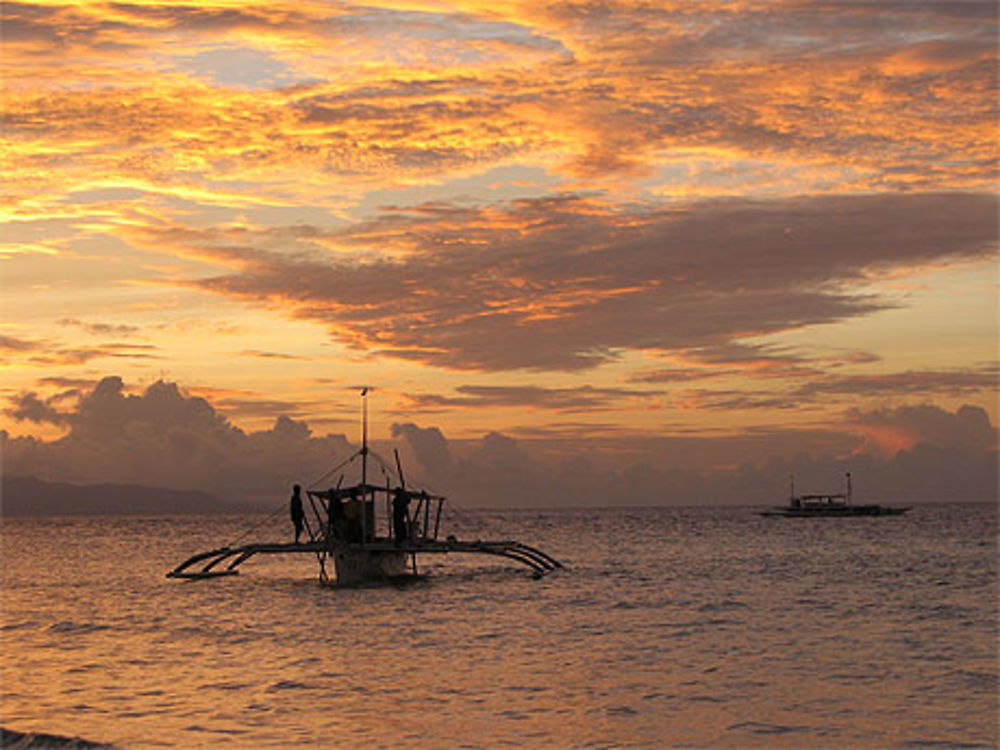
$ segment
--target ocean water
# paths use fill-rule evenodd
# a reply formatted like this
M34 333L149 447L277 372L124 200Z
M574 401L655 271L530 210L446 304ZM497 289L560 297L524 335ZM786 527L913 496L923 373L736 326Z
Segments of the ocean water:
M234 577L197 581L168 580L163 574L192 553L234 540L259 517L9 519L2 522L2 572L0 724L16 731L78 736L127 748L413 747L446 748L992 748L998 746L997 508L989 505L919 505L903 518L765 519L744 508L466 512L446 520L460 538L517 538L562 559L567 568L535 581L526 569L495 558L427 558L424 580L406 585L334 590L317 584L315 560L253 559ZM283 515L254 533L255 538L288 538Z

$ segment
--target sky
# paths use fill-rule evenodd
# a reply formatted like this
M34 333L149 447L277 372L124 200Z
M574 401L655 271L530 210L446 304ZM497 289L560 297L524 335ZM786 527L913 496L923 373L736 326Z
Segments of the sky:
M843 470L854 470L857 492L893 499L996 499L998 406L997 7L994 0L653 2L470 0L107 2L4 2L3 7L3 197L0 237L0 419L4 471L71 481L125 481L210 489L225 497L275 493L289 481L322 474L358 441L361 386L368 386L373 439L386 450L398 444L425 479L483 505L635 504L781 501L791 472L818 491L838 489Z

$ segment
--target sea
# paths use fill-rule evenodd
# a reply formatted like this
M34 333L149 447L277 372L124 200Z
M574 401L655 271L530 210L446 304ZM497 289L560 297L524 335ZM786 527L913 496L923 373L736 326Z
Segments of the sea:
M455 511L445 517L443 531L464 539L515 539L540 547L566 566L543 578L504 558L448 556L418 560L421 578L404 584L351 588L320 586L316 559L253 558L234 577L192 581L168 579L164 573L196 552L241 539L291 540L288 516L8 518L2 522L2 597L0 601L0 724L34 747L60 747L55 737L80 738L121 748L988 748L998 747L998 536L995 504L919 504L903 517L804 519L766 518L740 507Z

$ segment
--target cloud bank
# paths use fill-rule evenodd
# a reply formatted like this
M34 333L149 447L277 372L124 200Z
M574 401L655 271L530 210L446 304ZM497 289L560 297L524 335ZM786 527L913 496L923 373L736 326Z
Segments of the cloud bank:
M990 501L997 493L997 432L982 408L965 405L953 413L927 405L848 414L840 430L784 430L724 438L621 436L592 441L545 438L523 441L494 431L474 440L451 441L437 427L402 422L391 429L404 457L408 479L449 495L459 507L527 507L782 503L789 474L795 474L799 487L838 488L843 471L853 471L860 495L875 501L914 502L955 500ZM42 402L34 393L21 394L12 410L18 418L68 425L67 435L52 441L2 435L3 469L8 475L33 475L50 481L131 483L208 491L225 500L282 503L292 482L308 485L357 449L344 435L314 436L305 423L279 416L270 430L246 433L229 423L207 400L186 394L175 384L158 381L139 394L128 394L120 377L105 377L69 410ZM390 445L374 446L390 457Z
M51 481L128 483L180 489L201 489L233 502L248 499L260 502L270 493L281 493L293 483L324 469L333 457L349 453L348 442L341 436L314 437L305 424L281 415L270 430L246 433L233 425L205 399L184 394L175 383L156 382L139 395L128 394L120 377L105 377L91 391L80 394L77 405L64 411L30 393L21 395L8 413L19 419L50 422L70 428L65 436L53 441L3 436L3 472L30 475Z

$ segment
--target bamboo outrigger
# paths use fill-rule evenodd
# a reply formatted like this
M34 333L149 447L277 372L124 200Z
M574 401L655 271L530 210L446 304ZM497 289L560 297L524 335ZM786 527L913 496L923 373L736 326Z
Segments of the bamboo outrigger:
M395 473L367 446L367 391L362 391L363 403L362 448L319 480L317 485L356 461L360 462L361 482L343 488L343 473L335 487L324 489L307 489L303 525L309 541L259 543L219 547L192 556L167 573L169 578L200 579L239 574L238 567L256 555L309 554L317 556L320 582L349 585L390 580L417 574L417 555L461 553L502 557L528 566L538 578L561 566L560 562L538 549L516 541L461 541L450 535L442 541L439 537L445 497L407 488L397 451ZM378 462L386 478L385 486L368 482L368 465L370 457Z

